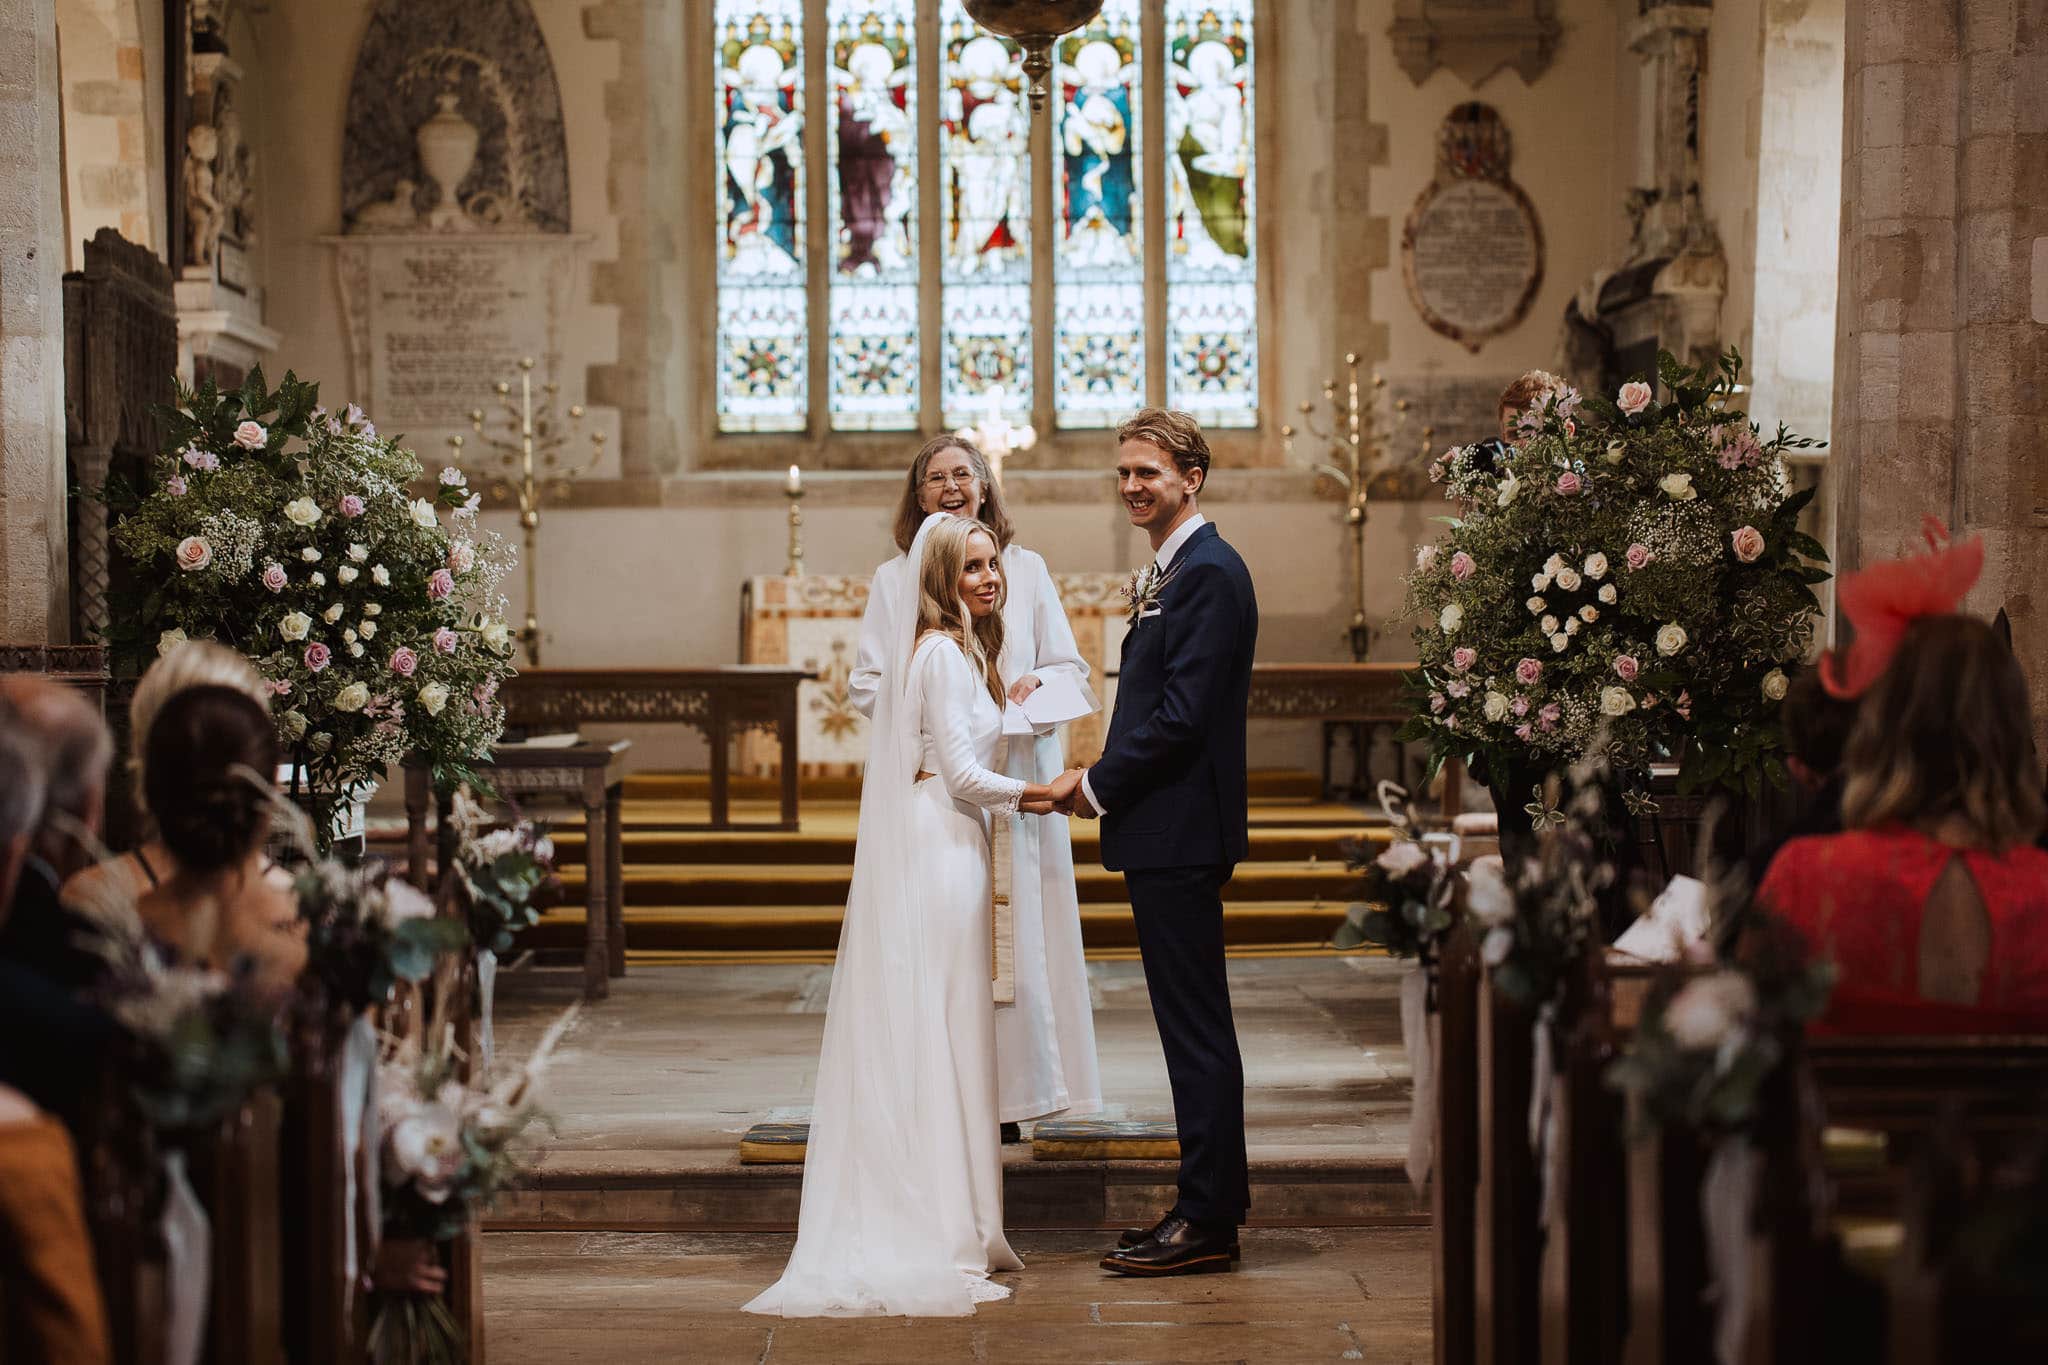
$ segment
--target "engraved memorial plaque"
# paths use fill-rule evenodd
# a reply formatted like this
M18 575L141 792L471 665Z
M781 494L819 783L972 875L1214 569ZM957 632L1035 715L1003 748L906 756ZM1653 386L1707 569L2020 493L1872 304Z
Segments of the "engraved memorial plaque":
M1403 274L1409 297L1427 325L1476 353L1487 339L1511 329L1524 318L1544 274L1541 228L1527 196L1508 176L1509 136L1497 113L1485 104L1469 103L1452 110L1440 131L1437 178L1420 195L1404 223L1401 247Z

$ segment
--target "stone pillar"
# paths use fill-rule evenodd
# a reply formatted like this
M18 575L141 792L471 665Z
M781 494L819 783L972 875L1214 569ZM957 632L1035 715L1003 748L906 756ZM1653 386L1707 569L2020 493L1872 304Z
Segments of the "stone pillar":
M1869 0L1847 6L1840 277L1833 433L1839 558L1844 569L1891 555L1916 538L1923 514L1939 515L1959 534L1981 534L1987 543L1986 570L1968 608L1988 617L2004 606L2012 617L2016 649L2031 681L2037 740L2048 738L2048 205L2039 188L2048 181L2048 23L2040 6L2004 0Z
M54 0L0 0L0 643L62 642L67 636L66 514L63 388L63 292L64 241L58 80Z

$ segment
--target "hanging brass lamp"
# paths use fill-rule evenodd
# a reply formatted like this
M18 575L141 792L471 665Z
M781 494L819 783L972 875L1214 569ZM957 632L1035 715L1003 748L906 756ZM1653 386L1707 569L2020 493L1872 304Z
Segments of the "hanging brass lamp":
M1103 0L962 0L967 13L983 29L1016 42L1024 50L1022 69L1029 82L1029 97L1034 113L1043 110L1048 92L1052 43L1061 35L1084 26L1098 16L1103 7Z

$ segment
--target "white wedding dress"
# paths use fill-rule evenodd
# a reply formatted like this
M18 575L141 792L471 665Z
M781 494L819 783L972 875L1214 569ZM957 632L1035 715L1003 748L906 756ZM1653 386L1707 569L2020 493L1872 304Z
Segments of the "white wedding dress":
M907 621L892 644L897 666L879 700L864 783L855 868L829 999L806 1156L797 1243L780 1280L745 1306L747 1311L788 1317L877 1315L960 1316L1010 1292L987 1276L1022 1267L1004 1237L991 964L991 868L988 819L1014 813L1025 784L990 770L1000 737L1001 713L955 641L935 634L913 645Z

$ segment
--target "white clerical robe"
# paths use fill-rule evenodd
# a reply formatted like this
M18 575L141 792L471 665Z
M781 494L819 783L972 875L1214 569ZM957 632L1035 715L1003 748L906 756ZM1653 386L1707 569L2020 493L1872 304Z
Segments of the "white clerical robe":
M995 1008L1000 1120L1011 1123L1063 1114L1087 1114L1101 1109L1101 1090L1068 821L1064 816L1011 816L1013 882L1011 900L1015 937L1015 1002ZM1081 657L1046 564L1040 555L1013 544L1001 556L1009 595L1004 612L1006 641L999 669L1006 687L1028 674L1045 681L1063 671L1085 690L1090 669ZM900 554L875 570L849 685L850 696L861 713L872 717L895 612L916 609L914 569ZM1012 740L1007 775L1036 783L1051 783L1065 768L1058 731L1037 737Z

